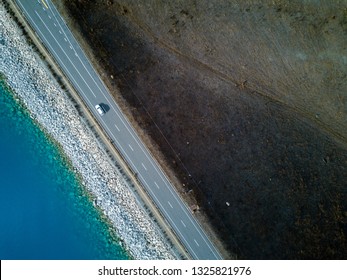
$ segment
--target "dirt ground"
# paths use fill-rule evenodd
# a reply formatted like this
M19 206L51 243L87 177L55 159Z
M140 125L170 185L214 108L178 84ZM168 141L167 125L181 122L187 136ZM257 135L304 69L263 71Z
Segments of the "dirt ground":
M213 5L203 1L198 5L193 1L173 1L164 6L161 1L146 1L145 5L137 1L76 1L55 1L78 36L82 36L89 46L97 63L105 69L104 78L114 95L134 122L160 161L174 173L180 183L179 190L191 206L197 203L200 207L196 214L206 224L211 224L230 256L242 259L346 259L346 243L347 129L346 124L346 51L342 46L346 39L347 9L324 6L316 17L310 2L300 10L296 0L291 6L275 0L276 6L249 4L255 1L244 1L236 7L225 7L228 1ZM319 29L327 31L324 37L317 33ZM336 38L330 48L325 42ZM264 37L272 41L265 45ZM298 44L300 48L292 50Z

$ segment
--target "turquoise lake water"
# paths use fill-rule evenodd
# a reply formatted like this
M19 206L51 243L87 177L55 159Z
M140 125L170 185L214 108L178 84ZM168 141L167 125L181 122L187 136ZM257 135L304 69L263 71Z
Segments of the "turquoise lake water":
M117 238L83 191L74 173L69 170L68 165L63 159L58 149L46 136L32 120L26 110L14 100L13 96L6 88L4 82L0 81L0 220L0 259L129 259L128 255L118 244Z

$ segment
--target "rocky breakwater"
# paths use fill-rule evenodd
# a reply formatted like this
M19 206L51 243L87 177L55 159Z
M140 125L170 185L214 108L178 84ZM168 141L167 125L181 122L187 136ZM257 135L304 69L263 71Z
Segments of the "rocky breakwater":
M22 32L1 3L0 4L0 71L7 79L7 83L18 96L30 112L32 116L60 145L81 178L82 183L95 199L96 204L110 220L131 255L136 259L173 259L177 257L168 243L148 215L139 205L134 194L130 191L128 181L122 176L119 168L106 159L105 152L90 129L81 118L66 94L50 75L42 60L38 58L33 49L27 42Z

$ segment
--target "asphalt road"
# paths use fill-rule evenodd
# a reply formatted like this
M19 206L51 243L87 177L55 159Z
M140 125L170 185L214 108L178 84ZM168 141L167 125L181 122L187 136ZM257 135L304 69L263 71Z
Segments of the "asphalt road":
M49 0L15 0L25 17L43 43L58 63L73 85L114 143L124 158L137 175L139 180L146 189L155 203L176 233L188 251L194 259L221 259L220 255L208 238L189 210L180 198L163 172L146 148L111 96L79 45L54 6ZM106 115L100 116L95 108L95 104L102 104L106 111Z

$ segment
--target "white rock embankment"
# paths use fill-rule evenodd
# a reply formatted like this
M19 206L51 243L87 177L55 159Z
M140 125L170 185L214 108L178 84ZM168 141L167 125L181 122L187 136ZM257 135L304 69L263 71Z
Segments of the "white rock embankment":
M177 257L148 215L138 204L126 181L121 175L118 168L105 159L105 153L91 131L81 119L78 113L64 92L50 75L44 63L34 54L33 50L27 43L21 31L0 2L0 71L6 76L8 84L24 103L34 119L59 143L81 177L85 187L96 199L96 203L102 210L114 226L119 236L124 242L128 250L135 259L173 259Z

